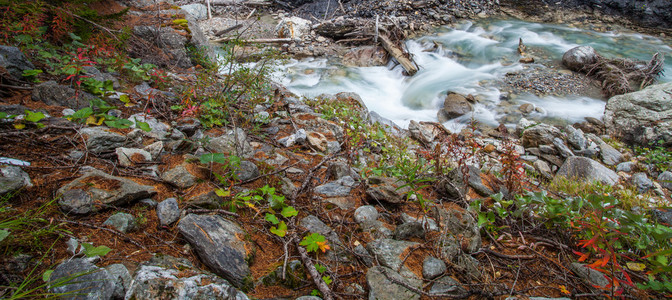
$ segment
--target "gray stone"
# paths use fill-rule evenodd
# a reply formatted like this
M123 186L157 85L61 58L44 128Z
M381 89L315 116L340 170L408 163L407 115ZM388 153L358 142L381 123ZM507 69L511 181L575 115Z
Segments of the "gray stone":
M436 281L432 286L429 292L430 295L436 297L442 296L447 297L463 297L467 294L467 290L456 280L448 276L444 276Z
M197 20L204 20L208 18L207 8L205 5L198 3L194 4L191 4L180 6L180 8Z
M583 150L587 148L588 144L588 142L582 130L580 129L576 129L570 125L567 125L565 128L568 133L567 136L567 140L568 142L574 149L579 150Z
M394 270L399 270L402 266L402 255L412 247L419 245L417 242L399 241L391 239L377 239L367 244L366 248L377 260L382 266L388 267ZM403 269L407 269L404 265Z
M449 91L444 101L443 107L438 111L437 116L439 122L443 123L447 121L461 116L473 111L473 108L471 104L465 96Z
M444 261L430 256L429 256L424 259L423 263L423 267L422 274L424 279L430 280L434 279L443 274L447 271L447 267Z
M395 240L407 240L414 237L419 238L424 238L425 234L425 230L421 223L417 222L411 222L407 223L404 223L397 226L393 232L393 236Z
M336 160L328 165L327 170L327 175L329 179L337 180L345 176L350 176L354 179L358 178L357 172L353 171L347 162L342 160Z
M91 66L84 66L82 69L83 73L92 78L101 82L111 81L113 83L113 87L116 91L117 90L121 87L120 86L119 82L116 77L108 73L104 73L99 70L95 67Z
M88 151L97 154L116 151L117 148L131 145L135 143L119 133L109 131L109 129L98 127L88 127L80 130L81 133L85 140Z
M562 62L564 66L573 71L580 72L578 71L586 72L585 67L596 62L599 56L595 50L595 49L589 46L579 46L569 50L565 52L562 58Z
M113 299L123 299L125 295L128 288L130 287L132 279L131 275L127 268L122 264L113 264L106 267L105 268L110 275L114 280L114 286Z
M368 267L374 266L373 265L373 258L362 244L357 244L353 250L357 257Z
M247 296L232 286L227 280L215 275L195 268L190 264L174 258L165 256L159 259L156 257L141 265L135 273L135 275L126 294L126 299L217 299L248 300Z
M526 129L522 133L522 138L521 138L523 147L527 148L532 147L537 147L541 145L549 145L553 144L553 139L562 136L560 130L553 126L541 123Z
M392 238L393 232L385 225L387 224L375 219L374 221L369 221L361 223L360 227L362 231L367 233L374 239L379 239Z
M645 173L640 172L633 175L631 179L632 183L636 188L638 193L642 194L645 193L650 190L654 187L653 181L651 181Z
M357 223L362 223L364 222L376 220L378 218L379 214L375 207L370 205L365 205L357 208L354 213L354 218Z
M401 216L402 220L404 223L413 222L420 222L425 229L431 231L438 231L439 229L438 225L437 225L436 221L430 218L425 215L421 215L420 217L414 217L405 213L402 213Z
M600 153L602 158L602 161L607 165L612 166L616 165L622 161L623 157L621 153L617 150L608 144L603 142L599 145L600 149Z
M248 252L251 248L246 242L240 239L247 234L236 224L219 216L211 215L203 215L189 214L179 222L178 227L180 233L196 250L202 262L206 265L218 275L226 279L234 285L239 288L250 284L250 270L246 260L251 256Z
M231 130L224 135L212 138L205 148L215 153L225 153L240 156L246 158L252 158L254 150L247 140L247 134L241 129L237 127L236 131Z
M62 187L58 190L57 194L62 196L58 201L61 208L65 213L84 214L97 211L103 207L112 206L122 206L143 199L147 198L155 194L156 190L151 186L140 185L131 180L110 175L98 170L93 170Z
M409 125L408 130L413 138L424 143L431 143L435 138L438 133L434 125L429 125L421 124L413 120L411 120Z
M541 160L536 160L533 164L534 167L539 173L542 177L548 180L552 180L553 179L553 175L550 166L545 161Z
M55 268L49 279L49 283L53 286L49 291L58 294L70 294L64 297L64 299L91 300L112 299L115 289L115 278L109 274L107 270L95 266L86 259L81 259L77 258L63 262Z
M387 64L388 58L387 52L382 47L378 46L362 46L350 50L343 55L342 61L344 66L360 67L383 66Z
M451 197L458 198L467 194L468 190L464 183L465 181L465 176L460 168L455 168L447 173L447 181L442 182L442 189ZM495 193L488 187L483 184L481 177L481 173L480 169L471 165L467 165L469 173L468 172L467 182L468 186L474 189L474 191L483 196L489 196Z
M61 106L78 110L89 106L91 101L96 97L86 92L76 90L68 86L60 85L54 81L48 81L34 86L32 94L32 100L42 102L48 105L57 106Z
M640 91L612 97L607 102L605 109L604 121L607 129L607 133L627 142L635 143L646 145L654 142L661 141L666 145L672 144L672 96L669 92L672 88L672 82L650 86Z
M657 222L668 226L672 226L672 209L670 208L654 208L649 210L649 212L651 215L653 220Z
M260 173L257 166L252 162L245 160L244 160L240 162L240 165L235 168L235 174L237 179L241 181L245 181L250 180L259 176L261 174Z
M609 284L609 280L606 277L606 275L596 270L592 269L588 267L583 264L577 263L570 263L570 268L574 273L588 282L589 284L601 287L605 287Z
M333 229L328 226L318 218L314 215L310 215L305 217L301 220L299 224L310 232L313 233L318 233L326 237L329 242L341 244L340 240L337 234L333 230Z
M567 147L562 139L556 137L556 138L553 139L553 144L556 148L562 157L566 158L567 157L574 156L573 152Z
M105 226L110 226L123 233L126 233L135 229L137 225L136 220L134 216L127 213L120 212L113 215L108 218L103 224Z
M115 149L118 161L121 166L128 167L134 166L136 163L140 163L152 161L152 157L150 153L142 149L120 147Z
M173 198L167 198L158 204L156 208L157 215L161 226L168 226L179 220L180 215L180 211L177 199Z
M197 177L192 174L188 171L188 163L185 162L161 174L161 179L178 188L182 189L186 189L196 184L198 179Z
M315 296L302 296L295 299L296 300L322 300L322 298Z
M619 178L615 172L609 169L598 162L588 158L575 156L572 156L567 159L557 172L555 176L558 177L564 177L570 179L577 179L589 182L597 181L611 186L617 183Z
M19 167L17 166L0 165L0 196L28 187L33 187L29 175Z
M660 185L665 188L671 191L672 191L672 172L668 171L664 171L659 175L657 179Z
M442 234L443 237L452 237L459 240L457 240L461 250L467 253L472 253L478 251L481 246L481 242L480 229L477 222L468 211L457 209L446 210L442 208L437 208L436 212L440 215L437 218L441 223L443 229ZM449 252L447 248L446 250L442 252ZM448 255L448 258L453 255Z
M406 278L393 270L393 269L381 266L375 266L368 269L366 277L369 288L369 300L396 300L400 299L413 300L420 299L420 296L407 288L394 282L389 280L385 274L397 281L412 285Z
M628 173L633 171L636 166L636 163L632 162L628 162L619 163L616 167L616 171L619 172L624 172ZM670 179L672 179L672 173L670 173ZM660 176L659 179L660 181Z
M24 80L22 75L24 71L28 70L37 69L27 58L20 49L16 47L0 45L0 67L6 69L15 79Z
M332 181L322 185L315 187L314 191L319 194L324 195L328 197L341 197L348 196L352 188L356 186L356 182L349 176L345 176L336 181Z
M199 207L212 209L216 208L220 208L222 204L222 198L216 194L217 193L213 190L206 192L196 195L195 195L187 200L187 205L191 205Z
M402 181L393 178L385 177L371 177L367 180L369 186L366 191L367 196L374 201L380 201L395 204L401 203L405 201L405 196L411 189Z

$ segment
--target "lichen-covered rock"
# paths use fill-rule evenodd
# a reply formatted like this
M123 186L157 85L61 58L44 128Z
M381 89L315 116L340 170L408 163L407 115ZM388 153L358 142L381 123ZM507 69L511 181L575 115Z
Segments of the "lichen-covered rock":
M33 90L32 97L32 101L39 101L51 106L61 106L78 110L90 106L90 101L94 99L94 96L86 92L76 90L66 85L60 85L55 81L49 81L36 85Z
M367 271L366 277L369 288L369 300L391 300L404 299L411 300L420 299L420 295L417 294L403 286L396 283L388 279L385 275L386 274L392 278L410 285L411 284L406 278L390 268L382 266L374 266Z
M189 172L188 167L189 163L182 163L167 171L161 174L161 179L180 189L186 189L196 184L198 178Z
M167 198L158 204L156 208L157 215L161 226L168 226L172 224L178 220L180 216L180 211L177 199L173 198Z
M27 58L20 49L16 47L0 45L0 66L8 71L14 78L19 80L24 79L22 75L24 71L29 70L35 69L35 67Z
M557 137L562 137L560 130L553 126L541 123L533 126L526 129L522 132L522 138L521 138L523 147L527 148L532 147L537 147L541 145L553 145L553 140Z
M250 256L251 246L243 240L245 233L237 224L219 216L211 215L203 215L189 214L180 221L178 227L180 233L196 250L202 262L206 265L218 275L226 279L238 288L247 287L251 282L249 277L250 271L247 260Z
M469 102L465 96L453 92L449 92L446 97L444 101L443 108L440 109L437 114L438 120L442 123L455 118L459 117L468 113L473 110L472 104Z
M555 178L562 177L569 179L574 179L583 180L589 182L597 181L611 186L617 183L619 177L615 172L596 161L589 158L574 156L567 159L557 172Z
M112 299L115 289L115 278L109 274L107 270L98 267L94 265L86 259L78 258L66 261L57 266L49 277L50 291L59 294L64 294L61 299L92 300L101 300Z
M136 219L133 215L126 213L121 212L113 215L108 218L103 224L105 226L110 226L121 232L126 233L135 229L137 225Z
M82 214L86 214L97 211L104 207L111 206L122 206L143 199L148 198L156 193L155 187L149 186L141 185L131 180L110 175L98 170L93 170L67 184L59 189L57 194L62 196L58 200L61 210L67 213Z
M393 178L383 177L369 177L368 182L369 187L366 191L367 196L375 203L378 201L395 204L404 202L406 194L410 191L410 188L403 182Z
M32 184L29 175L18 166L0 165L0 196L4 195L8 193L13 192L26 187L32 187Z

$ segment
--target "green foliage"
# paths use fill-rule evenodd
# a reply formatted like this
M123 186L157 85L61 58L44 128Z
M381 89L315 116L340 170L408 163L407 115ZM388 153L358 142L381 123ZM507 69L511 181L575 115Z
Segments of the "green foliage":
M280 218L289 219L298 215L298 211L293 207L286 204L284 196L276 193L276 189L267 185L259 188L259 189L239 194L235 196L233 202L238 204L238 206L246 206L254 209L258 211L262 210L265 211L265 215L264 219L273 225L270 229L271 233L275 234L280 237L284 237L287 232L287 223Z
M305 247L308 252L313 252L317 253L319 249L323 252L331 248L327 244L326 238L322 235L318 233L312 233L304 237L300 244Z
M671 150L661 145L664 143L661 141L652 144L648 147L635 147L635 152L636 154L645 158L644 163L653 165L657 170L661 172L666 171L672 169L672 152Z
M104 246L100 246L94 247L92 244L88 243L81 243L81 245L83 249L84 254L88 257L100 256L104 256L112 250L108 247L103 245Z

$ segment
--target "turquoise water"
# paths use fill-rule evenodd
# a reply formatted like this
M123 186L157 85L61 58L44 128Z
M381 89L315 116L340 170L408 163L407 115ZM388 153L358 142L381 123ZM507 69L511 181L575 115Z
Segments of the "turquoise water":
M620 57L647 60L657 51L669 58L672 53L672 48L664 41L658 38L636 33L600 32L561 25L541 24L515 20L485 20L474 23L465 22L453 27L441 27L431 34L407 41L406 46L422 69L413 77L403 76L401 66L355 68L342 66L338 60L312 59L290 62L277 73L278 80L299 95L314 96L324 93L353 92L358 93L370 109L402 126L406 126L412 120L436 121L436 114L447 91L476 95L480 102L474 106L474 113L445 123L450 130L460 130L472 117L483 123L495 126L502 122L511 122L512 107L525 103L531 103L541 108L540 112L534 113L527 118L563 120L569 123L582 121L587 116L602 117L605 100L580 95L537 97L533 95L522 95L515 98L514 103L500 101L501 93L494 83L503 78L506 73L522 70L517 51L519 37L542 60L558 65L564 52L579 45L590 45L605 57ZM660 81L672 81L672 60L667 59L665 70L670 70Z

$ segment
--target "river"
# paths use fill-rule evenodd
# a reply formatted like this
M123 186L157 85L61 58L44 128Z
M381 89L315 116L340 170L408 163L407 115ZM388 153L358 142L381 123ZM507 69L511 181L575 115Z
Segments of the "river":
M324 93L354 92L360 95L368 108L406 128L410 120L425 121L436 121L439 110L448 91L474 95L479 101L474 107L474 113L443 123L452 131L458 131L472 120L496 127L500 122L511 126L517 118L505 118L513 111L509 108L525 103L530 103L541 109L525 117L542 120L547 119L562 120L568 123L581 122L586 116L601 118L606 100L599 97L576 94L537 96L530 94L521 94L504 98L500 83L507 73L520 71L524 68L544 68L558 66L564 52L579 45L590 45L605 57L619 57L649 60L654 53L659 52L667 57L672 53L672 48L659 38L631 32L599 32L562 25L532 23L518 20L496 20L488 19L437 28L433 33L406 41L406 46L420 67L420 71L412 77L403 76L401 66L361 67L343 67L338 59L311 58L287 62L276 75L276 79L296 94L311 97ZM519 56L517 52L519 37L544 63L525 66L518 62ZM664 82L672 80L672 73L659 78ZM669 70L672 65L668 59L665 69Z

